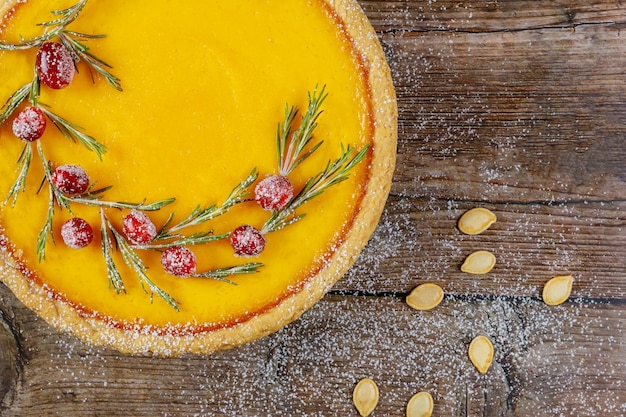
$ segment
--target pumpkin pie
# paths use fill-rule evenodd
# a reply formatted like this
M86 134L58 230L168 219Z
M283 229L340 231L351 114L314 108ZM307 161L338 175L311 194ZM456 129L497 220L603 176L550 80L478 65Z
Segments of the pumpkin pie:
M20 300L57 329L70 332L86 342L134 354L174 355L211 352L244 344L281 329L318 301L353 264L375 228L389 192L395 161L397 107L388 67L376 34L354 0L240 0L175 3L163 0L31 0L27 2L7 1L0 8L0 94L6 115L0 130L0 278ZM264 179L287 177L292 187L275 206L262 207L255 195ZM310 128L300 150L287 149L301 125ZM323 192L296 201L315 180ZM286 169L280 158L290 152L292 164ZM88 48L79 55L73 40ZM26 131L41 137L20 137ZM75 69L67 70L67 55ZM287 140L280 152L281 137Z

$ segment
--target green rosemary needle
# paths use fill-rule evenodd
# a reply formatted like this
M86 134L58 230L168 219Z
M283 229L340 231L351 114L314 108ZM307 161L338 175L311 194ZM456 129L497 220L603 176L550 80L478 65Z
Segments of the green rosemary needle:
M52 122L55 126L63 135L65 137L75 142L80 143L88 149L96 153L96 154L101 161L103 154L108 151L105 145L101 143L91 136L83 132L81 127L57 115L41 105L40 108Z
M229 283L236 286L236 283L225 278L226 277L231 275L246 274L251 274L259 272L259 268L265 266L261 263L256 262L253 262L235 266L216 269L208 271L201 273L193 274L192 277L197 278L209 278Z
M100 227L101 241L101 247L107 270L107 275L109 284L115 291L118 294L126 291L121 275L112 257L113 246L108 229L109 222L107 221L103 208L101 208L100 213L101 223Z
M92 82L95 82L94 71L101 75L112 87L119 91L122 91L121 80L110 72L111 66L90 52L90 48L79 40L97 39L104 38L106 35L90 35L66 30L61 32L58 36L62 44L70 51L86 64L91 76Z
M42 228L38 234L36 240L36 251L39 263L45 259L46 246L48 237L54 242L54 236L52 230L52 223L55 207L55 202L53 188L50 184L49 187L49 196L46 219Z
M300 125L295 131L293 126L298 112L296 107L287 105L285 113L285 119L282 125L279 123L277 131L277 150L280 175L286 176L290 173L302 162L318 149L322 142L318 142L306 152L303 152L313 137L313 133L317 125L317 121L322 112L320 109L327 96L325 92L325 87L324 85L318 94L316 87L312 94L308 92L308 103L307 110L302 117Z
M194 233L188 236L178 235L178 237L171 236L167 239L173 239L175 240L163 241L166 239L157 237L151 243L145 244L133 244L132 246L137 249L148 250L156 250L165 249L176 246L189 246L205 244L216 241L228 238L231 233L227 233L215 235L212 230L211 231Z
M32 158L32 143L26 143L20 154L17 161L18 165L18 175L16 180L10 189L5 200L5 204L12 199L12 206L14 206L16 202L18 194L25 190L26 180Z
M126 209L144 211L157 211L168 205L172 204L175 200L175 198L171 198L160 200L150 203L142 202L138 203L109 201L102 200L98 198L93 198L91 194L85 194L83 195L70 197L64 196L63 199L69 202L91 206L106 208Z

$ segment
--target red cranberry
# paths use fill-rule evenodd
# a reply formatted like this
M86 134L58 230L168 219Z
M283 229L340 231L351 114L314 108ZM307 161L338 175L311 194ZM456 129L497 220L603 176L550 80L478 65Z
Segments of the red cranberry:
M264 249L266 241L262 233L254 227L247 225L243 225L236 228L232 233L230 237L230 242L237 255L244 256L258 256Z
M267 177L258 183L255 189L255 198L259 205L264 209L274 211L283 209L289 202L293 196L294 188L291 182L287 177L278 175L273 175Z
M146 244L153 240L157 235L157 230L155 225L144 212L137 210L132 210L130 214L125 217L123 221L123 231L126 236L132 243L141 245L142 244Z
M61 235L64 242L69 248L78 249L88 246L92 241L94 236L92 227L84 220L80 218L72 218L65 223L61 228Z
M76 195L85 193L88 188L90 183L90 179L87 173L82 167L75 165L68 164L66 165L61 165L54 170L52 174L52 184L65 195Z
M38 51L36 58L36 67L39 79L45 85L53 89L60 89L65 87L70 84L73 79L75 71L74 61L70 52L63 44L56 42L47 42L42 44Z
M22 140L28 142L32 142L42 137L47 123L46 118L42 110L37 107L30 106L23 109L14 120L12 126L12 130L15 135Z
M165 271L170 274L179 277L187 277L194 274L196 270L196 266L197 262L194 253L186 247L178 246L174 246L169 248L162 253L161 260L162 265Z

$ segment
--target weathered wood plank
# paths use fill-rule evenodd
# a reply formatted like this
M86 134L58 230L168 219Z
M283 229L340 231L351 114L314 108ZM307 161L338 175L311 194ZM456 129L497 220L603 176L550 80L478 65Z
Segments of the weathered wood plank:
M405 305L403 299L395 297L327 297L298 321L272 336L242 348L206 357L192 356L175 359L157 359L119 355L115 352L86 346L72 338L58 333L22 307L2 288L3 305L12 305L18 321L24 325L17 339L27 353L21 378L13 399L2 412L3 417L52 415L153 416L226 415L230 416L285 415L319 416L354 415L350 392L361 377L372 377L379 383L381 402L374 415L402 415L409 397L420 390L429 390L435 399L436 415L546 415L617 416L626 405L626 393L621 386L626 374L623 357L626 352L625 309L622 304L574 303L552 308L532 299L475 299L463 297L447 297L439 307L429 312L417 312ZM494 366L482 377L472 366L467 356L467 345L476 334L486 334L493 340L496 350Z
M349 299L329 298L300 322L283 331L297 342L294 346L286 346L282 354L295 391L294 400L313 415L350 415L351 405L346 400L357 381L364 376L379 382L381 401L375 415L401 415L410 396L421 390L430 391L435 400L435 415L463 416L528 415L546 415L610 416L623 412L626 396L621 387L626 370L623 360L624 350L624 306L597 304L570 304L554 309L533 300L468 300L464 298L448 299L431 312L415 312L402 305L403 300L374 298ZM468 344L478 333L491 337L496 350L495 361L488 373L483 377L473 368L467 357Z
M376 294L393 293L404 294L422 282L436 282L450 294L467 294L540 297L544 283L555 275L572 274L576 277L572 297L625 299L626 295L626 203L589 203L575 202L564 204L525 204L507 203L499 204L417 199L407 198L390 198L380 224L372 239L353 268L335 287L336 291ZM490 208L499 218L484 234L474 236L463 235L457 228L457 219L467 210L476 206ZM460 266L468 255L477 250L488 250L496 255L497 263L493 270L485 275L477 276L461 272Z
M573 27L584 24L613 23L624 23L624 4L618 0L601 0L585 2L557 1L496 1L490 0L468 1L440 0L435 1L421 0L388 1L368 0L357 0L374 26L382 32L430 31L428 32L445 31L478 32L530 30L540 28L554 28Z
M20 355L15 337L11 328L11 322L4 317L4 314L0 314L0 410L12 402L16 393L16 386L19 374L21 364Z
M495 202L512 201L520 202L589 200L602 201L623 199L626 192L626 147L622 144L626 133L626 79L626 46L617 27L610 25L597 25L568 30L543 30L508 33L413 33L385 35L382 39L390 59L399 102L400 115L398 165L392 192L400 195Z

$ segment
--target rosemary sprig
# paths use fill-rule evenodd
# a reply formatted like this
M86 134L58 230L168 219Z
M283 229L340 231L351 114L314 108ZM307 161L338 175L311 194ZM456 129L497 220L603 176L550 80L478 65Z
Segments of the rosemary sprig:
M63 45L75 55L78 59L85 62L89 70L92 82L95 82L93 71L98 73L114 88L119 91L122 91L121 80L109 71L113 67L90 52L90 47L79 40L97 39L104 38L106 35L90 35L66 30L59 33L59 39Z
M101 143L91 136L83 132L81 127L61 117L44 107L40 107L40 108L52 122L55 126L62 134L65 137L75 142L80 143L88 149L96 153L96 154L101 161L103 154L108 151L105 145Z
M20 154L17 161L18 165L18 176L16 180L10 189L4 202L6 204L9 200L13 199L12 206L14 206L16 202L18 194L24 191L26 183L26 178L28 173L32 158L32 143L26 143Z
M21 41L17 43L0 42L0 51L4 50L5 51L22 50L40 46L42 44L56 37L65 30L65 28L77 18L86 4L88 0L81 0L76 4L66 9L61 10L57 10L50 12L55 16L59 16L59 17L50 21L38 24L41 26L45 27L46 31L42 35L29 39L21 39Z
M97 207L106 208L127 209L145 211L157 211L168 205L172 204L177 199L171 198L156 201L151 203L147 203L144 201L139 203L127 202L105 201L96 196L92 192L77 196L73 196L69 197L65 196L62 198L70 203L74 203ZM105 190L109 188L108 186Z
M294 130L294 124L298 111L295 106L286 106L285 119L282 125L279 123L277 131L277 150L279 165L279 171L281 175L286 176L291 172L302 162L318 149L322 142L316 144L306 152L303 151L311 141L313 137L313 132L317 126L317 121L322 112L320 109L327 96L325 92L325 87L324 85L318 95L317 86L312 94L308 92L308 103L307 110L302 117L301 123L298 129Z
M306 214L296 214L295 210L302 205L315 198L334 185L344 181L349 178L349 172L360 162L366 157L369 148L368 144L355 154L355 149L350 146L346 148L342 145L341 148L342 152L339 158L328 162L324 170L309 179L303 188L290 202L284 209L274 212L262 227L261 233L265 234L279 230L302 219Z
M46 219L42 228L39 232L37 236L36 243L36 251L39 263L45 259L45 254L48 237L54 242L54 236L52 230L52 222L54 214L55 207L55 203L53 187L49 183L49 198Z
M215 235L212 230L211 231L194 233L188 236L178 235L178 237L169 237L175 240L164 241L165 239L156 237L151 243L143 245L134 244L133 247L137 249L149 250L155 250L166 249L175 246L188 246L205 244L216 241L228 238L231 233L227 233Z
M48 185L49 197L46 219L42 228L38 234L36 242L36 251L39 263L40 262L45 259L45 252L48 235L54 243L54 236L52 232L52 225L55 209L55 202L59 204L60 207L65 208L71 212L71 208L69 202L63 193L58 190L53 184L52 179L52 171L50 166L46 159L44 151L40 141L37 141L37 148L39 157L44 169L44 175Z
M113 246L108 229L109 224L105 216L104 209L101 207L100 212L101 223L100 227L101 241L101 247L107 270L107 275L110 286L114 289L117 294L119 294L126 291L121 275L112 257Z
M261 263L256 262L253 262L240 265L212 270L201 273L193 274L192 277L197 278L209 278L229 283L233 285L237 285L236 283L225 278L226 277L231 275L246 274L250 274L259 272L259 268L265 266Z
M196 226L204 223L226 213L234 206L244 201L250 193L249 187L258 177L258 173L255 167L244 180L235 187L221 205L212 205L205 208L198 206L184 219L175 225L170 225L174 216L173 212L159 232L155 240L165 240L180 237L179 231L187 227ZM215 238L204 240L208 238L207 234L198 234L197 238L188 240L187 244L205 243L212 240L218 240ZM220 236L218 239L224 238ZM197 243L193 241L197 239Z
M147 268L140 257L131 245L122 234L118 232L105 215L102 215L105 225L105 233L111 233L125 263L135 271L140 280L142 287L146 293L150 294L150 301L153 302L153 298L155 294L165 301L171 307L176 311L180 311L179 303L169 294L157 286L149 277L146 272ZM108 266L114 263L109 253L109 258L106 262ZM116 271L108 273L110 278L116 274Z
M35 66L34 71L33 80L30 85L30 87L28 99L30 103L34 106L36 106L40 95L40 81L37 69Z
M0 42L0 51L22 50L40 46L44 43L58 37L59 41L68 49L74 58L75 64L81 61L84 61L89 71L93 82L95 82L94 71L100 74L114 88L119 91L122 91L121 80L110 72L111 66L90 52L90 47L83 42L90 39L98 39L103 38L107 35L91 35L68 30L66 28L70 24L79 16L88 0L80 0L77 4L67 9L52 11L52 14L60 17L47 22L40 23L39 26L43 26L46 30L42 35L29 39L23 39L17 43ZM36 95L31 95L31 103L38 97L38 90Z

